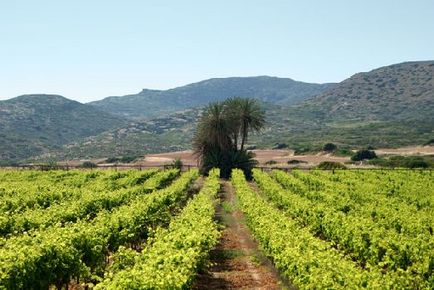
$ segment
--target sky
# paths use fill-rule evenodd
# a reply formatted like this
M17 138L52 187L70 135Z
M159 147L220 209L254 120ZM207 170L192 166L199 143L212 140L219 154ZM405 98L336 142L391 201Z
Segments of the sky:
M339 82L360 71L368 71L381 66L407 61L434 59L434 0L298 0L182 0L103 0L0 0L0 99L8 99L22 94L39 93L59 94L71 99L86 102L112 96L137 93L144 88L155 89L167 89L214 77L269 75L309 82Z

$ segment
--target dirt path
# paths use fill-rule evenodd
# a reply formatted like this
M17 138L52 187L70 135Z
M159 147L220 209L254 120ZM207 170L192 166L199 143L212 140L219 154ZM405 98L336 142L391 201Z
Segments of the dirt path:
M210 257L211 265L204 273L200 274L193 288L196 289L265 289L269 290L278 289L287 289L280 281L278 273L273 267L267 258L262 255L258 250L257 244L253 241L250 233L244 222L244 218L241 212L236 209L236 200L232 186L229 182L223 181L221 196L221 204L217 210L217 218L224 227L220 242L216 248L211 253Z

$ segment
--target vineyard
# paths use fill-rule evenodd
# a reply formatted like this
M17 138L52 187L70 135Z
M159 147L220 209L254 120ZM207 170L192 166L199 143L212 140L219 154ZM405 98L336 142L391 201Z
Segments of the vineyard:
M221 240L222 230L215 214L221 203L220 172L214 168L207 177L201 177L196 169L181 173L176 169L159 170L158 169L120 171L103 170L83 171L0 171L0 289L183 289L194 288L199 273L207 272L209 255ZM242 171L234 169L229 186L233 187L236 198L233 207L242 217L259 249L272 263L287 286L304 289L434 289L434 171L388 170L294 171L287 173L282 171L264 172L254 168L252 181L248 183Z

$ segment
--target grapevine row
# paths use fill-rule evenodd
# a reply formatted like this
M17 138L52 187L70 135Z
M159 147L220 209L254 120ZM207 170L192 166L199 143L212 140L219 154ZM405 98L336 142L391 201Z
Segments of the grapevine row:
M108 253L117 250L119 246L129 242L138 242L146 238L150 227L156 226L170 217L170 208L174 206L181 200L186 198L186 191L190 184L198 175L197 170L192 170L184 174L167 188L136 198L130 203L117 208L111 212L102 211L91 222L81 221L65 227L51 227L44 230L36 231L29 235L13 237L7 240L0 249L0 289L46 289L53 284L59 285L66 284L73 278L77 280L86 279L101 272L104 267Z
M214 206L215 198L219 189L219 171L214 169L210 173L201 191L188 203L179 216L172 221L167 229L159 229L149 247L144 249L140 254L129 253L133 258L130 267L124 265L125 255L120 256L119 260L114 262L112 269L121 269L123 270L111 272L103 283L97 285L96 289L187 289L191 284L201 264L205 261L209 251L216 245L219 234L216 223L213 219L215 213Z

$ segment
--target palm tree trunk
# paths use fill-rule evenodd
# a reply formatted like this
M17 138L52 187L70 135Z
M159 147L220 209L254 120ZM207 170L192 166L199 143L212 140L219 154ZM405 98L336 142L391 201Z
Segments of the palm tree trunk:
M245 142L247 141L247 124L245 123L243 123L242 130L242 135L241 146L240 151L243 151Z

